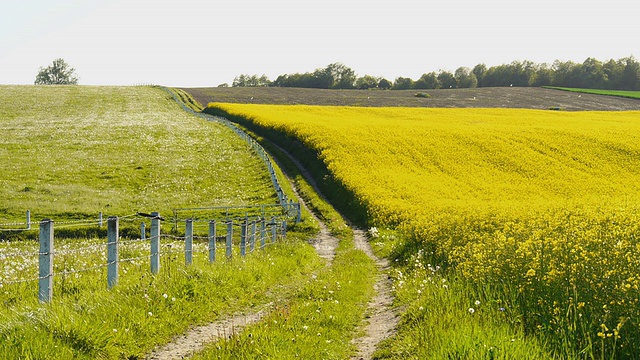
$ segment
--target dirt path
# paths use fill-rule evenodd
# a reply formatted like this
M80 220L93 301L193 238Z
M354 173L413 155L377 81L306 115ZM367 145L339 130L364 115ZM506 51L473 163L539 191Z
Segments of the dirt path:
M178 337L171 342L162 347L155 350L145 358L149 360L182 359L186 358L203 349L206 344L224 338L228 338L242 331L244 327L260 321L262 317L269 313L272 304L266 304L264 309L253 313L245 314L241 314L228 318L220 320L210 324L193 328L188 332Z
M377 280L374 286L376 293L375 297L371 301L368 306L369 316L364 336L353 341L358 348L358 354L351 359L362 359L366 360L370 359L378 344L383 340L393 335L398 324L399 318L392 308L393 301L392 288L392 283L386 272L389 267L389 262L385 259L381 259L375 256L365 235L362 230L354 230L354 236L355 246L364 252L375 261L379 271Z
M176 338L171 342L162 347L158 348L146 357L147 360L182 359L186 358L201 350L208 344L223 338L227 338L240 332L247 326L259 322L263 317L269 313L273 305L271 303L264 306L261 310L251 313L235 315L235 316L219 320L210 324L193 328L186 333ZM326 225L311 212L309 212L316 220L320 226L320 232L315 238L310 240L319 256L327 260L327 266L330 266L335 255L335 251L339 240L331 235ZM307 205L294 188L301 205L308 209ZM311 185L315 186L315 182Z
M374 255L363 231L354 229L354 240L356 248L363 251L376 262L379 272L378 278L374 286L376 294L369 304L369 316L364 336L353 341L358 348L358 355L351 359L370 359L378 343L384 339L392 335L398 322L398 318L391 309L393 299L391 291L391 282L388 278L385 271L388 267L387 259L379 259ZM149 360L172 359L184 359L201 350L209 343L238 334L247 326L258 322L269 313L274 304L266 304L261 310L245 314L239 314L228 318L222 319L207 325L196 327L176 338L170 343L156 349L145 358ZM339 240L331 235L326 225L311 212L310 213L320 225L320 233L310 242L321 257L327 260L327 266L331 265ZM289 154L281 149L299 168L309 183L318 191L315 183L308 172ZM297 192L296 193L301 205L308 209L307 205Z
M371 359L377 345L383 340L393 335L399 319L392 308L393 301L392 288L392 283L386 272L389 267L387 259L380 259L374 253L363 230L353 229L355 248L361 250L375 262L378 269L378 277L374 286L376 294L368 305L368 323L365 328L365 335L353 341L358 349L358 354L351 359L361 359L366 360ZM324 252L330 252L332 260L338 240L330 235L328 230L322 221L316 218L321 227L321 232L314 246L320 255ZM283 149L278 147L299 169L305 178L318 194L321 194L314 180L306 169L290 154ZM295 195L300 199L299 193ZM305 207L304 201L300 200Z

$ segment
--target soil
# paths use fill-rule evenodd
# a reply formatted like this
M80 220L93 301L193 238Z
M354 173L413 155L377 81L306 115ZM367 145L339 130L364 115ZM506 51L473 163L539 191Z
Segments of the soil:
M611 96L577 93L543 88L523 87L499 87L464 89L410 90L340 90L262 87L231 87L227 88L188 88L184 89L203 105L213 102L269 104L293 104L345 106L396 107L465 108L521 108L547 110L558 109L569 111L592 110L614 111L631 110L640 110L640 100ZM415 97L418 92L430 94L428 98Z
M245 326L258 322L264 316L268 313L272 304L267 304L264 309L253 313L245 314L239 314L232 317L220 320L210 324L193 328L188 332L176 338L171 342L162 347L155 350L145 358L149 360L182 359L190 356L204 348L206 344L224 338L228 338L242 331Z

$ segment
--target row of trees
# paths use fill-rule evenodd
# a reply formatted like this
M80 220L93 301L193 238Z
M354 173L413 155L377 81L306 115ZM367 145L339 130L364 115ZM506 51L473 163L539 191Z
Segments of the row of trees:
M443 71L425 73L417 80L400 76L392 82L384 78L367 75L360 77L350 68L341 63L334 63L311 72L279 75L276 80L271 81L264 75L239 75L233 81L233 87L251 86L295 87L331 89L389 89L396 90L419 89L438 89L512 86L525 87L552 86L631 90L640 90L640 63L632 56L603 62L590 57L582 63L556 60L553 64L537 64L530 61L515 61L509 64L488 67L484 64L478 64L474 68L460 67L455 72Z

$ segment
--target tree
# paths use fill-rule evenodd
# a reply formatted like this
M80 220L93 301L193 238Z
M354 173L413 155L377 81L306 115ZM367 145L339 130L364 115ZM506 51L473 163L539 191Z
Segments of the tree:
M446 71L442 71L438 74L437 78L441 88L445 89L452 88L456 88L457 86L456 80L454 75L450 72Z
M341 63L337 63L329 64L325 70L333 79L333 83L331 88L340 89L354 89L356 81L356 76L355 71Z
M356 88L363 90L366 89L374 89L378 87L378 83L379 81L378 79L370 75L364 75L364 76L357 79L356 82Z
M266 87L271 85L271 82L266 75L263 74L260 78L256 75L241 74L234 79L232 86L235 87Z
M467 67L459 67L455 72L454 76L456 80L457 86L459 88L476 88L478 84L477 76L472 72L472 70Z
M476 77L478 83L477 86L480 87L484 86L483 80L484 76L487 71L487 66L484 64L479 64L474 67L472 71Z
M378 84L378 88L384 90L391 89L393 85L392 82L385 78L381 78Z
M437 89L441 86L440 85L437 78L437 74L434 72L429 72L431 73L426 73L421 76L414 84L413 88L416 89Z
M54 60L52 65L45 68L40 68L34 83L37 85L59 85L72 84L74 85L78 83L78 78L75 74L75 69L70 67L62 58L59 58Z
M411 78L399 77L397 77L392 87L392 90L407 90L413 88L413 84L414 84L413 80Z

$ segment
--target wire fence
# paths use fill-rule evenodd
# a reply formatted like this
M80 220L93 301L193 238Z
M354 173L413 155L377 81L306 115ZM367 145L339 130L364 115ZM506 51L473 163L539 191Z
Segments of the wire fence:
M25 244L34 248L25 250L12 248L11 243L0 243L0 288L11 285L38 282L38 298L45 303L52 299L54 278L107 269L106 281L109 288L117 285L121 263L141 263L149 260L150 273L157 274L161 265L161 256L183 254L187 265L193 264L193 253L208 253L209 262L215 262L218 252L231 259L235 248L242 257L286 237L287 221L299 222L301 218L300 203L288 199L278 180L272 161L260 144L229 120L193 111L177 98L175 93L162 86L185 111L206 120L218 122L228 127L248 143L251 148L264 162L270 175L279 204L217 207L185 208L173 210L172 234L160 234L160 223L165 220L156 213L147 214L139 213L118 217L110 217L107 221L107 242L77 243L54 248L54 221L46 219L36 223L31 222L31 212L27 209L24 221L0 223L0 233L32 231L32 225L39 225L39 249L33 244ZM91 228L104 226L103 216L100 212L96 219L81 219L56 222L55 229ZM140 238L120 240L119 222L136 222L142 219L152 222L149 231L144 221L140 223ZM100 263L83 263L66 267L66 258L87 258L89 254L97 255L102 259ZM54 263L55 257L64 259L63 264Z
M150 273L155 274L159 272L163 257L180 255L184 257L185 266L193 265L193 254L207 254L210 263L216 262L219 256L230 260L236 253L243 257L283 240L286 236L287 219L283 217L247 217L240 219L208 220L206 229L196 227L194 219L186 219L179 235L161 232L161 217L156 213L152 213L152 217L122 217L125 221L146 219L151 221L150 236L142 236L137 239L120 239L119 229L120 217L109 217L106 222L107 230L107 239L96 239L55 246L54 235L54 221L46 219L39 223L39 243L20 244L23 246L28 245L27 249L14 250L9 242L0 247L0 288L17 284L38 283L38 299L44 303L52 300L54 279L82 273L106 269L105 282L109 288L117 285L120 273L121 263L132 263L142 265L148 261ZM70 226L96 226L98 221L70 221L55 224L55 228ZM92 259L93 261L82 261L82 259Z

